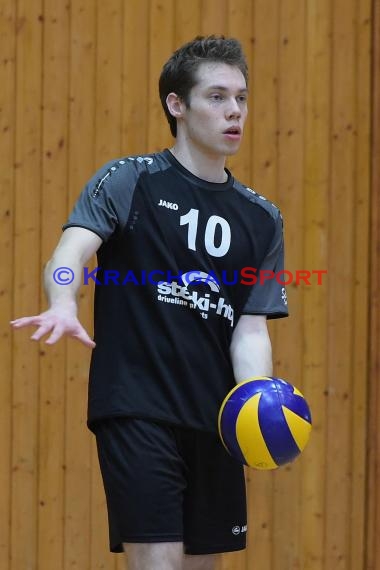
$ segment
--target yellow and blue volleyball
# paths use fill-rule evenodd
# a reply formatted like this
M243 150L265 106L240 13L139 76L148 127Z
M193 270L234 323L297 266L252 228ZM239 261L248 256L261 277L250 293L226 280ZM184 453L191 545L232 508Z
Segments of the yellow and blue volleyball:
M223 444L229 453L243 464L259 469L265 470L274 469L291 462L302 452L308 442L312 425L311 413L307 402L301 392L291 384L283 379L272 377L254 377L238 384L228 393L220 408L218 420L219 434Z

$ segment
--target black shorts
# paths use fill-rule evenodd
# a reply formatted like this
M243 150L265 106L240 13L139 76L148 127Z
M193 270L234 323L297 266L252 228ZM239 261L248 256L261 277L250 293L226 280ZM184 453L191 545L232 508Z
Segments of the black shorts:
M185 554L208 554L245 549L247 528L245 483L243 466L230 457L222 445L217 435L134 418L114 418L102 421L94 429L96 435L99 458L107 502L111 552L123 552L122 543L183 542Z

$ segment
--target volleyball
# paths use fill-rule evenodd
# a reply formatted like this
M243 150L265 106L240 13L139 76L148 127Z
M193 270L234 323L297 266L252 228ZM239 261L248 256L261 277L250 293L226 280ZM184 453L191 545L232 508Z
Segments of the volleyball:
M307 402L301 392L291 384L283 379L272 377L254 377L236 385L227 395L220 408L218 419L219 435L226 450L234 457L242 463L257 469L266 470L274 469L291 462L303 451L309 439L312 425L311 413Z

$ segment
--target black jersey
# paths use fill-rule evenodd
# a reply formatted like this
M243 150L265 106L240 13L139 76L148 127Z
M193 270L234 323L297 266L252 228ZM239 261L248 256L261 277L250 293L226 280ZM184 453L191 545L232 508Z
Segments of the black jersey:
M210 431L216 431L219 406L227 393L235 384L229 351L233 331L241 314L266 315L270 318L287 316L286 290L276 278L260 281L258 272L266 270L276 273L283 269L283 243L282 220L279 210L270 202L234 179L229 172L226 183L210 183L196 177L183 167L167 149L160 153L114 160L98 171L85 187L64 227L77 226L89 229L100 236L103 242L97 253L98 268L84 268L84 283L95 280L94 337L97 347L93 350L90 368L88 426L100 418L115 416L142 417Z

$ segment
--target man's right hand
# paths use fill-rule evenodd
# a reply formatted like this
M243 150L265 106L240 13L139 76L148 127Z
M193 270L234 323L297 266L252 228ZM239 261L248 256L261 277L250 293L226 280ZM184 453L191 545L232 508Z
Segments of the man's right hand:
M46 291L50 309L36 316L22 317L11 321L11 325L15 329L31 326L38 327L31 337L32 340L39 341L44 335L51 334L45 343L49 345L54 344L64 335L75 338L90 348L94 348L95 344L77 318L77 310L76 295L81 283L80 277L82 273L83 266L99 248L102 242L101 237L89 230L78 227L70 227L64 231L52 257L46 265L44 275ZM60 284L55 280L54 275L57 268L70 268L74 278L69 284Z
M52 308L36 316L22 317L11 321L11 324L14 329L18 329L28 326L34 326L38 327L31 337L32 340L38 341L44 336L51 333L49 337L44 343L51 345L57 342L64 335L75 338L81 342L87 347L92 348L96 346L94 341L90 337L77 318L71 311L59 308Z

